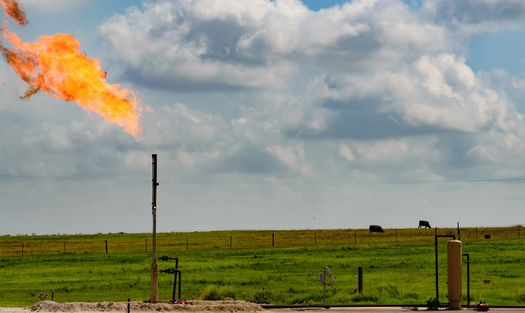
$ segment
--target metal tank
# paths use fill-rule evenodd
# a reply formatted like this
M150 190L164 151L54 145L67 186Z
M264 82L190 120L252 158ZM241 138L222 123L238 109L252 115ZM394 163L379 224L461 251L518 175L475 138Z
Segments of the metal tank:
M449 309L461 309L462 293L462 246L461 241L457 240L450 240L447 244L447 257L448 279L448 293Z

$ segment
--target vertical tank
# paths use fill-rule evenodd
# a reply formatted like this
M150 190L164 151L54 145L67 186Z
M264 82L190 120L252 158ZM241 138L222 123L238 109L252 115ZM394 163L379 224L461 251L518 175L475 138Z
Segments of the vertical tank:
M449 309L461 309L462 291L462 246L461 241L457 240L450 240L447 244L447 257L448 279L448 293Z

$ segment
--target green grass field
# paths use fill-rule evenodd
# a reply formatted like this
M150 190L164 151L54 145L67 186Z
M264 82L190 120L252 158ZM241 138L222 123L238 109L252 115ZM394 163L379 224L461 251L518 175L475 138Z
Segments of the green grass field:
M275 304L324 304L324 285L318 282L318 274L330 266L337 282L326 281L326 304L376 303L381 304L423 304L435 296L435 229L386 229L386 234L369 234L367 230L334 230L256 231L225 231L157 234L157 256L178 257L182 278L182 299L232 299ZM29 306L43 299L66 302L136 301L149 300L150 291L150 265L152 261L152 250L151 234L118 234L27 236L0 236L0 306ZM504 305L525 305L525 286L524 235L520 226L502 228L475 228L461 229L462 252L470 254L470 292L472 301ZM446 303L447 288L446 247L447 238L438 238L439 300ZM159 300L172 300L174 274L159 273ZM463 266L463 304L467 304L466 257ZM358 267L363 268L363 293L358 292ZM158 269L174 267L175 261L159 261ZM457 229L438 229L437 235L457 234Z

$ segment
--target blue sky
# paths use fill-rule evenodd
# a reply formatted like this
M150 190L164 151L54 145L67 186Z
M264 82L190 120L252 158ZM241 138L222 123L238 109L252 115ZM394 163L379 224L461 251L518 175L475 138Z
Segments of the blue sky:
M9 24L24 40L37 40L40 35L73 34L89 57L99 59L110 83L134 90L141 103L154 111L141 115L142 134L136 139L116 125L74 104L40 93L27 100L19 99L28 87L7 64L1 68L0 136L0 234L23 234L149 232L151 227L151 153L159 154L158 231L186 231L236 229L285 229L366 228L373 223L388 228L417 227L419 218L439 227L510 226L525 222L525 131L523 115L525 111L525 3L503 1L415 1L375 0L358 1L240 0L147 1L93 0L19 0L30 21L24 28Z

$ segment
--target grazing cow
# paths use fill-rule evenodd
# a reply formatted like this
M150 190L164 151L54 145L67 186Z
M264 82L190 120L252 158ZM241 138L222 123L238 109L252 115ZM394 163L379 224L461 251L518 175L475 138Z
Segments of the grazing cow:
M427 228L431 228L431 227L428 221L422 220L421 221L420 219L418 228L423 228L421 227Z
M380 233L384 233L384 231L381 226L377 225L370 225L369 228L369 232L371 233L375 232Z

